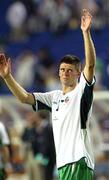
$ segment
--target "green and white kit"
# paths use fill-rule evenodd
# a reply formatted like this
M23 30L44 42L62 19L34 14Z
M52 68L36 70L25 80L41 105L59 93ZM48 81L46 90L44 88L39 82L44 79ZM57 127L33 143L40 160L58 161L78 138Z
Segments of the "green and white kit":
M75 88L75 89L63 95L63 92L60 90L55 90L50 92L42 93L33 93L34 96L36 101L36 106L34 107L36 110L41 109L46 109L51 110L52 114L52 121L54 137L55 145L56 149L57 167L58 169L68 164L77 162L83 158L84 158L87 167L93 170L94 168L94 160L91 145L89 130L89 124L90 116L92 111L93 95L93 90L95 82L95 78L93 78L93 82L92 83L88 83L85 78L83 73L81 73L81 76L79 82Z

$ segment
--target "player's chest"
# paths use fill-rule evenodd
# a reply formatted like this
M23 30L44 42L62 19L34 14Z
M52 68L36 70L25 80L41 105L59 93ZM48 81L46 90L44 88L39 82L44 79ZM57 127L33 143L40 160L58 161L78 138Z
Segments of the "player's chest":
M69 94L65 96L59 95L61 96L57 96L57 97L53 99L52 106L52 111L56 113L57 111L57 113L60 112L60 113L64 113L69 110L69 111L76 107L78 103L79 105L80 101L80 95L78 93L72 94L74 93L70 94Z

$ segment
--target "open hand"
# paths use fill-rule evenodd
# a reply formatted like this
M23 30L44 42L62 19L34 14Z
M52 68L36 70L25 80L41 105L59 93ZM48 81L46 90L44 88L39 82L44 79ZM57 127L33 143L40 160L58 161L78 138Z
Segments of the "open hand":
M5 79L11 72L11 65L10 58L7 59L5 55L5 54L0 53L0 76Z
M85 32L89 31L92 23L92 16L88 10L87 9L83 9L83 13L81 19L81 28L83 32Z

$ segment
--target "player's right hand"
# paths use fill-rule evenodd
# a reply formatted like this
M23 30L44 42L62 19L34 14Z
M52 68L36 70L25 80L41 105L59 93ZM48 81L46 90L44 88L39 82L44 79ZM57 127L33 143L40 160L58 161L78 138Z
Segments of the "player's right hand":
M0 53L0 76L4 79L8 77L8 76L11 72L11 63L10 58L7 59L5 55L6 54Z

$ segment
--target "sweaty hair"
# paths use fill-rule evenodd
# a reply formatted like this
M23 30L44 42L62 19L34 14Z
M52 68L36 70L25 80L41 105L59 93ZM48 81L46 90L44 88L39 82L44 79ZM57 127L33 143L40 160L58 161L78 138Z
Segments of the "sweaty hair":
M76 56L72 55L65 55L65 56L61 58L63 59L61 59L59 64L61 65L63 63L75 65L75 68L80 71L81 65L80 59Z

